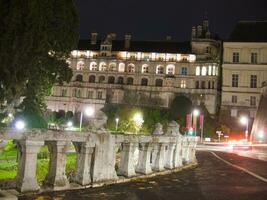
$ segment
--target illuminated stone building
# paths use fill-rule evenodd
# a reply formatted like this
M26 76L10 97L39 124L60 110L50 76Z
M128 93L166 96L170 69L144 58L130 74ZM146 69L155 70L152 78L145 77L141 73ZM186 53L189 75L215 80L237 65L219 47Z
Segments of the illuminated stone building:
M115 34L108 34L102 41L96 32L92 33L90 40L80 40L77 49L72 51L70 58L67 61L73 70L73 77L70 83L62 85L55 85L51 96L47 98L48 109L55 111L60 110L78 112L86 106L93 105L97 110L103 107L105 103L124 104L132 104L150 106L168 107L173 99L179 95L184 95L191 99L194 105L199 105L202 101L210 113L215 114L219 105L219 94L218 90L219 84L221 44L209 30L208 20L205 18L202 24L192 28L192 34L191 41L185 42L177 42L168 37L163 41L135 41L130 34L126 34L124 40L118 40Z
M221 117L224 123L225 123L234 130L243 130L246 128L239 124L239 120L240 116L247 116L249 118L249 126L251 126L259 104L262 93L262 89L267 80L267 21L240 21L235 27L228 40L224 42L223 49L224 47L222 70L222 92L221 113Z

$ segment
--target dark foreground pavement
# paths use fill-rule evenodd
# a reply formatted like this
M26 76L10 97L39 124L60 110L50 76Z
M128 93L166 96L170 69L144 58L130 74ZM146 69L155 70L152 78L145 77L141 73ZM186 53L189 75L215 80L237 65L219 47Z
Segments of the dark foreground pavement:
M146 200L173 200L171 199L187 200L267 200L267 183L227 164L217 158L210 152L201 151L197 153L197 157L199 164L195 169L187 170L180 172L133 182L120 184L98 188L91 188L83 190L70 191L50 193L36 196L24 196L19 198L19 200L92 200ZM216 154L227 161L246 169L266 179L267 179L267 162L242 157L232 154L222 153L216 152Z

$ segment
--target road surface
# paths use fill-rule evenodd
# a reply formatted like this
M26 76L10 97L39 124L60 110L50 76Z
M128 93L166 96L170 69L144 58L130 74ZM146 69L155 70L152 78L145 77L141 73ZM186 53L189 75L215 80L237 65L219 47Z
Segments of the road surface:
M199 164L198 167L169 175L155 177L149 179L98 188L91 188L84 190L57 192L34 196L24 196L19 198L19 200L95 200L171 200L175 199L184 200L267 200L267 162L248 158L241 157L237 155L229 153L217 152L200 151L196 153Z

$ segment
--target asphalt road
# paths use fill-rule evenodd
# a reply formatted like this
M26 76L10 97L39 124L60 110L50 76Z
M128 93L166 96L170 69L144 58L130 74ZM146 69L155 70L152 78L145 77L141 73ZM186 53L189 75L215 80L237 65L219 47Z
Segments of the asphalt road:
M218 152L215 155L210 152L202 151L198 151L197 156L199 164L196 168L168 175L155 177L149 179L98 188L91 188L84 190L70 191L50 193L37 196L28 196L20 197L19 200L92 200L164 200L171 200L175 199L184 200L267 200L267 162L241 157L234 154ZM233 166L228 164L233 164Z

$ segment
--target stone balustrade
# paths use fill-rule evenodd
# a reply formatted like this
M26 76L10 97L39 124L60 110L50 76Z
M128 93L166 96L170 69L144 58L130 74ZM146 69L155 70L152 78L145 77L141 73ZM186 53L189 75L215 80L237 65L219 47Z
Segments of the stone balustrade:
M198 137L184 137L178 133L176 129L173 131L168 130L166 134L162 134L161 127L158 127L159 131L154 132L152 136L136 135L112 135L106 131L84 132L58 131L35 129L20 131L9 129L0 129L0 140L14 139L18 147L18 171L16 179L16 188L21 192L29 192L38 191L40 187L37 182L36 177L37 154L43 145L47 145L50 153L49 166L48 173L43 184L52 189L69 189L70 181L85 186L97 183L102 183L115 181L123 177L132 177L141 174L150 174L168 169L172 169L196 162L195 151ZM65 169L66 155L71 144L74 145L77 155L75 172L72 178L66 176Z

